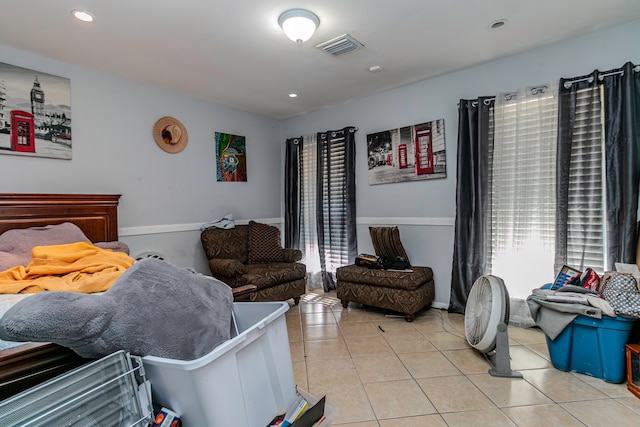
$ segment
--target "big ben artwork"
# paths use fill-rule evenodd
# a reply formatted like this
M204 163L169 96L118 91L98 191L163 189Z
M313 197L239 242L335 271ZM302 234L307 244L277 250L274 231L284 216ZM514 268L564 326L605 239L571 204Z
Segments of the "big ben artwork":
M71 160L72 154L70 79L0 62L0 154L45 157Z

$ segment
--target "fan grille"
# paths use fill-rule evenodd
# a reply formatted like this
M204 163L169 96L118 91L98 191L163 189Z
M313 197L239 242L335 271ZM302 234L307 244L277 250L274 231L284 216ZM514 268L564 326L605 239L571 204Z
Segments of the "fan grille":
M497 325L502 322L508 323L509 313L509 306L508 293L503 281L499 277L490 276L482 276L475 281L469 294L465 311L465 331L467 340L470 345L480 351L486 353L493 351L496 345Z

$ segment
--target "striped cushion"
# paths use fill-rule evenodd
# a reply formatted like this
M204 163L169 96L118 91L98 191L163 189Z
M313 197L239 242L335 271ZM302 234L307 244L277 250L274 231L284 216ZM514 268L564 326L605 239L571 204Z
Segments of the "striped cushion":
M393 227L369 227L370 234L372 242L376 255L386 259L386 260L393 261L398 257L402 257L408 264L410 262L400 239L399 229L395 226Z
M258 263L279 262L283 262L283 251L281 245L280 232L277 227L251 221L249 223L249 249L248 264Z

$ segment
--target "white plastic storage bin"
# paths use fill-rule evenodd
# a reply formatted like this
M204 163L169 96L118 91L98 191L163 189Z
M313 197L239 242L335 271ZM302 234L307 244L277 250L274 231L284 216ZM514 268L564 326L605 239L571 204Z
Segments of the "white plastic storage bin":
M184 427L256 427L265 426L278 414L284 413L296 398L296 392L285 315L289 307L288 302L235 302L234 311L239 335L216 347L213 351L198 359L186 361L147 356L142 359L147 378L151 383L154 402L180 414Z

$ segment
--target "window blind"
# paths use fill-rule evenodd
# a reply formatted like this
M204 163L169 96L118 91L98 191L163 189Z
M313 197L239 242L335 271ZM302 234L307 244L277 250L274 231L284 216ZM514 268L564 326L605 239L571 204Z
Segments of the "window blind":
M503 279L511 295L518 298L526 298L533 289L553 280L555 237L555 184L557 125L557 84L549 83L544 88L535 90L524 88L513 94L501 94L496 97L494 112L494 133L493 162L491 182L491 272Z
M347 226L347 222L346 163L345 159L346 153L346 140L343 132L334 132L322 144L323 155L322 174L322 195L322 206L324 217L324 225L323 229L325 245L325 259L326 271L334 273L338 267L349 264Z
M604 209L604 153L603 122L601 100L601 87L596 86L578 90L575 108L575 122L571 133L572 141L569 171L569 190L567 232L567 264L581 270L591 267L600 273L605 271L605 229L606 225Z

